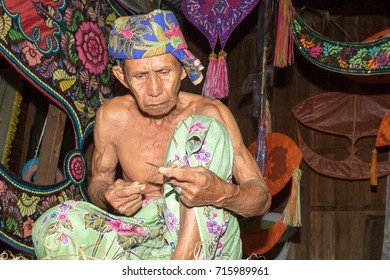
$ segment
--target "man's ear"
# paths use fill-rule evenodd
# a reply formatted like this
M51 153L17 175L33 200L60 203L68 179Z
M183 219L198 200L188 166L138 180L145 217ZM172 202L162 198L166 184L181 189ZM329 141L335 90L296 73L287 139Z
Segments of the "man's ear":
M118 65L116 65L112 67L112 71L115 77L127 88L129 88L129 87L125 79L125 78L122 68Z
M181 69L182 67L181 80L182 80L187 76L187 72L186 72L184 67L182 65Z

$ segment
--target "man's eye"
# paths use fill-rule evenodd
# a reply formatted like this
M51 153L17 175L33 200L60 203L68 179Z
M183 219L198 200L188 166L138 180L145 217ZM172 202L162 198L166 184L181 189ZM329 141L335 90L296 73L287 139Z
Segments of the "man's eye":
M171 72L168 70L162 70L158 72L160 73L159 74L163 75L167 75Z
M141 79L145 77L147 75L143 74L138 74L134 76L136 79Z

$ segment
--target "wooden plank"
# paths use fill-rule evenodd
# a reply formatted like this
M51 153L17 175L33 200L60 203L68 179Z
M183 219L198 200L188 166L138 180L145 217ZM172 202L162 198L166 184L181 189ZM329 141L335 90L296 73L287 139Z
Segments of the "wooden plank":
M25 124L23 133L23 137L24 145L22 145L21 149L21 153L20 160L21 164L19 166L19 174L22 174L22 171L25 163L27 162L28 152L29 145L26 143L29 143L31 134L32 126L34 125L36 113L37 111L37 107L34 101L36 94L32 94L31 97L29 104L28 102L28 107L27 111Z
M53 184L55 181L56 172L63 138L65 124L66 118L66 114L61 110L54 106L55 105L50 104L48 110L46 127L42 141L39 154L39 162L37 170L36 179L35 183L37 184L46 185Z
M311 229L310 236L310 259L319 260L331 260L335 259L335 246L336 242L335 221L335 212L330 211L324 212L316 212L312 211L310 217L311 221L310 228Z

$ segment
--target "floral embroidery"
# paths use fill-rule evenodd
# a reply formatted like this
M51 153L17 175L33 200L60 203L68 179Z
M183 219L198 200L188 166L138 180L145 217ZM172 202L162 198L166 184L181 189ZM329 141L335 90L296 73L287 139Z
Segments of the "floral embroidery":
M31 196L30 196L26 193L22 193L21 199L18 200L17 205L20 209L20 214L21 212L22 216L30 216L37 211L37 205L40 200L39 197Z
M28 65L31 66L35 66L41 64L41 60L43 56L43 55L38 49L36 46L29 42L27 42L25 47L22 48L22 52L24 55Z
M75 36L77 52L80 59L88 71L94 74L98 75L102 73L105 69L108 63L108 58L107 49L103 35L102 31L96 23L90 22L83 22L80 26Z
M38 205L38 209L40 213L44 213L44 212L52 207L53 207L58 204L57 199L57 197L53 195L53 196L46 197L41 203L42 204Z
M23 222L23 237L26 238L31 236L32 234L32 230L34 223L34 222L29 216L26 221Z
M85 169L84 168L84 163L81 157L80 156L76 156L71 159L70 166L71 173L74 178L76 181L80 181L83 177Z
M337 72L349 74L355 73L360 74L371 74L388 72L390 68L390 43L389 39L383 38L374 42L347 43L334 41L325 38L308 28L298 15L294 21L294 39L299 49L306 58L313 63L327 69Z

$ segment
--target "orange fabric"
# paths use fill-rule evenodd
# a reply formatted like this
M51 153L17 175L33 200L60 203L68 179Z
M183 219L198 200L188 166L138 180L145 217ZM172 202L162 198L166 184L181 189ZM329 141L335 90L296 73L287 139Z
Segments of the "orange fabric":
M264 177L265 180L272 196L276 194L283 189L289 180L291 179L292 173L300 164L302 158L302 154L296 143L289 137L281 133L274 132L266 135L266 139L267 155L265 172ZM256 153L256 142L252 142L248 149L254 157Z
M380 125L377 136L375 146L378 147L386 146L390 145L390 110L388 110L386 114L383 118Z
M272 249L279 240L285 231L287 227L287 225L283 223L281 219L269 228L265 230L258 229L254 231L250 232L241 232L241 238L243 242L243 252L249 256L253 254L260 255L265 253Z

